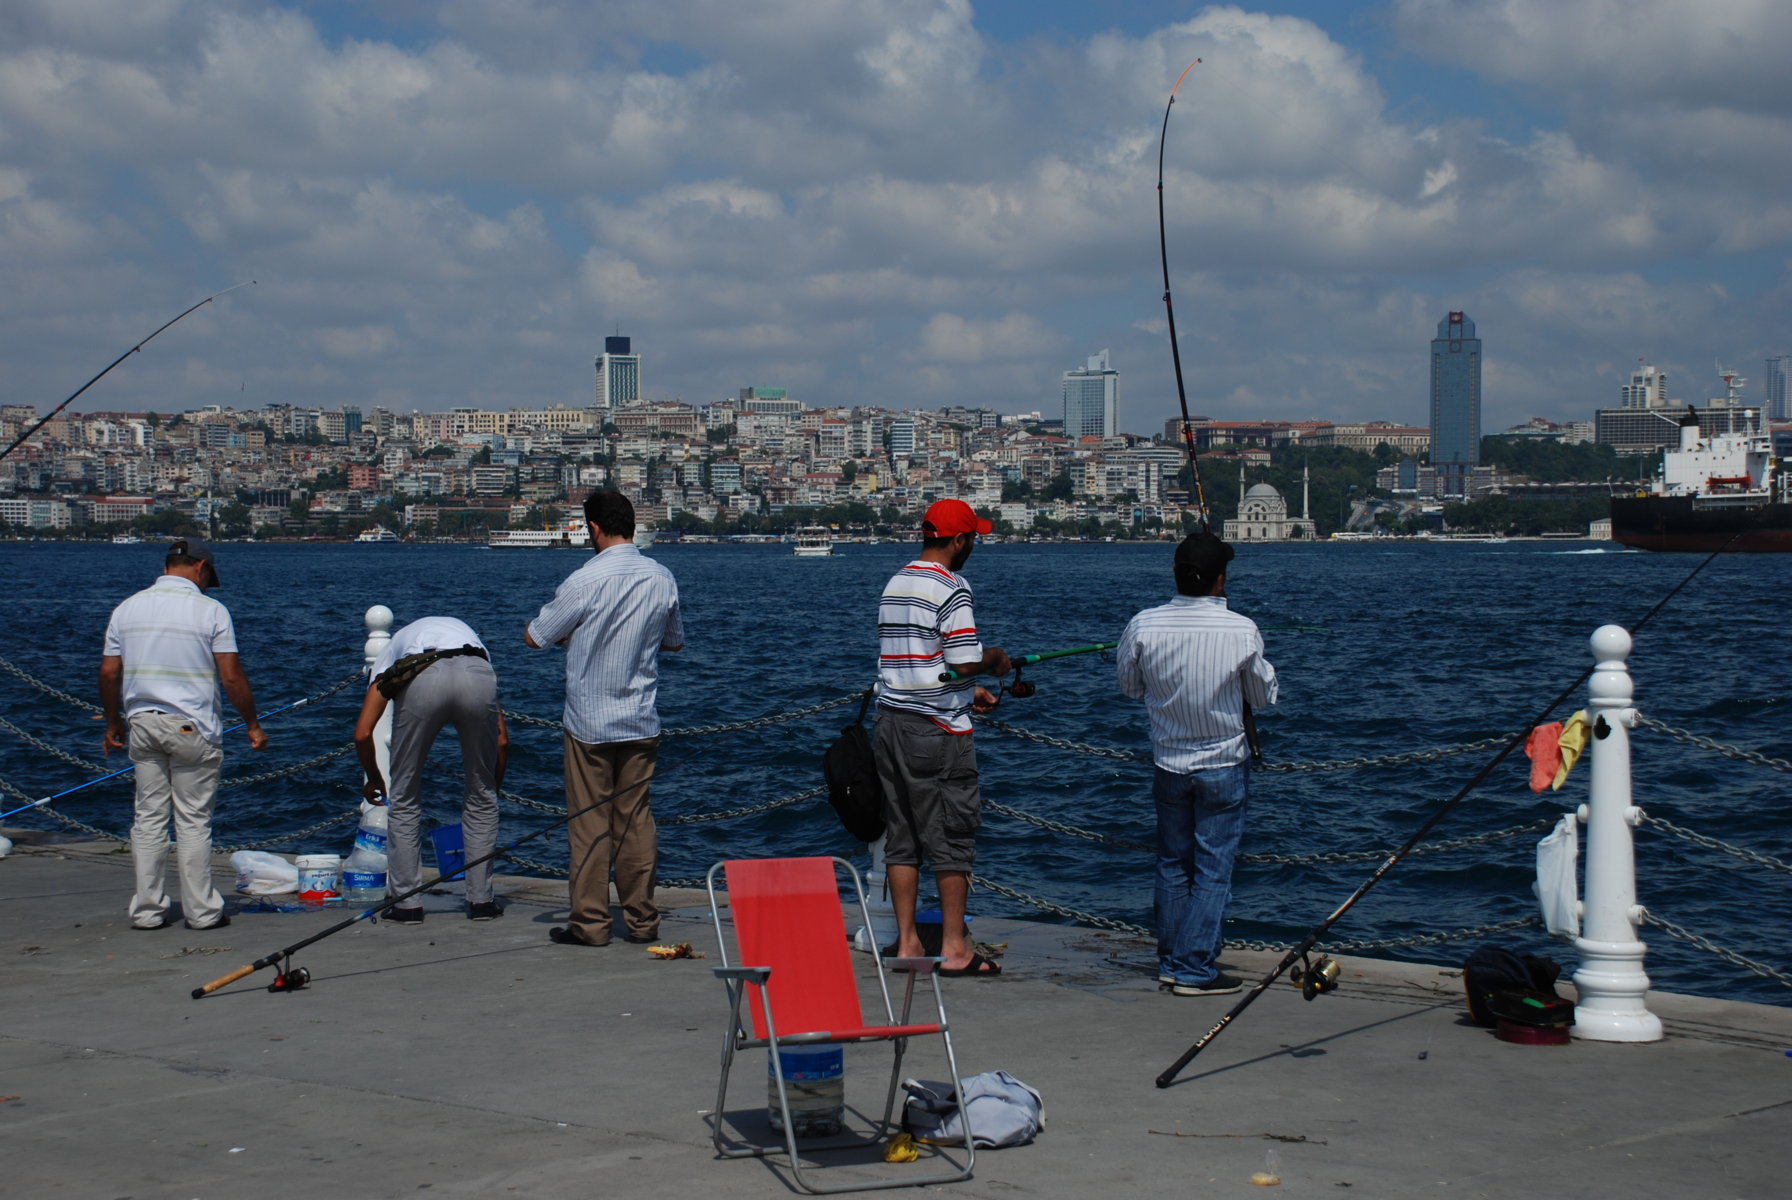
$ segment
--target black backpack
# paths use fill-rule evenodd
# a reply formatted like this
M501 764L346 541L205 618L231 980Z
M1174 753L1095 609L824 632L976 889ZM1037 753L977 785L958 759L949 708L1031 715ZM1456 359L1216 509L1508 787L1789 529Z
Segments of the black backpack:
M829 800L847 832L858 841L870 843L882 836L885 829L883 798L871 741L864 727L864 720L874 696L874 689L867 689L856 721L842 728L841 736L825 751L822 767L829 793Z
M1531 1026L1551 1026L1572 1023L1574 1004L1558 996L1555 987L1561 968L1550 958L1518 954L1504 947L1486 944L1473 951L1465 962L1463 978L1470 1014L1479 1026L1495 1027L1501 1019Z

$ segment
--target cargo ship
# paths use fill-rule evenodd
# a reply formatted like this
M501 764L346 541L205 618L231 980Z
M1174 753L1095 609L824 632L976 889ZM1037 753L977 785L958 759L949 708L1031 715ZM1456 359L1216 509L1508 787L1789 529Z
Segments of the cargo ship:
M1729 405L1705 409L1715 429L1717 412L1724 414L1726 431L1705 436L1696 408L1681 421L1679 446L1666 449L1661 473L1648 493L1611 499L1612 540L1650 551L1713 552L1792 552L1792 481L1772 456L1772 438L1759 409L1744 409L1734 403L1740 379L1724 376L1731 390Z

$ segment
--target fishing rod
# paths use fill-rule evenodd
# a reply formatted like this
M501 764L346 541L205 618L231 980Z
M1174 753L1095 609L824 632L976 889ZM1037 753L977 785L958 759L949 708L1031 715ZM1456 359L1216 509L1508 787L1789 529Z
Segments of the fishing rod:
M1160 239L1160 256L1163 279L1163 292L1181 419L1181 427L1190 469L1198 520L1202 531L1210 531L1211 522L1200 473L1194 434L1187 403L1175 321L1167 256L1167 239L1164 198L1164 168L1168 121L1176 98L1176 92L1192 69L1203 61L1197 57L1180 75L1170 92L1160 133L1157 188L1157 203Z
M238 284L207 297L170 320L125 352L22 434L0 454L0 461L9 455L82 394L132 354L136 353L162 332L199 308L221 296L242 287L254 284L255 279Z
M1050 652L1013 656L1009 659L1017 673L1022 668L1044 661L1112 649L1117 646L1118 642L1103 642ZM943 683L958 682L975 678L980 672L948 669L940 673L939 681Z
M1333 926L1481 784L1494 769L1525 742L1533 728L1541 723L1595 672L1597 662L1584 668L1531 721L1510 738L1486 764L1407 839L1351 895L1292 948L1270 974L1251 988L1215 1025L1154 1080L1157 1088L1169 1088L1183 1068L1191 1061L1299 959L1304 966L1290 978L1302 985L1303 993L1309 1001L1319 993L1335 989L1339 971L1336 962L1322 956L1317 964L1307 957ZM1649 624L1663 608L1740 535L1740 530L1690 572L1629 630L1633 635Z
M198 1000L257 971L285 960L268 991L292 991L303 987L311 977L305 968L294 968L290 960L293 953L365 920L376 920L378 915L410 898L435 887L446 879L459 876L469 869L506 855L517 848L650 783L651 776L582 809L557 819L548 825L496 849L492 853L456 866L445 874L440 873L416 887L364 910L317 933L277 950L193 990L190 998Z
M30 809L46 806L61 798L126 774L134 770L137 764L133 763L122 768L1 814L0 820ZM287 711L303 706L332 693L325 693L310 697L256 716L258 722ZM221 734L229 734L245 728L248 722L244 721L223 730Z

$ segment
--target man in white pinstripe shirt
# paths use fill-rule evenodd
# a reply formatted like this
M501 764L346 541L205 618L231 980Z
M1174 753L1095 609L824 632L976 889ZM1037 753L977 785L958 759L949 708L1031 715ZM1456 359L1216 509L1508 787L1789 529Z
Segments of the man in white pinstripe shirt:
M1146 702L1152 736L1157 833L1155 895L1160 983L1179 996L1221 995L1240 991L1242 981L1219 970L1223 920L1248 801L1249 753L1243 722L1243 704L1261 707L1276 703L1278 687L1275 669L1264 659L1262 638L1253 620L1228 610L1225 595L1226 573L1234 549L1209 532L1200 532L1180 542L1173 561L1177 595L1170 603L1139 612L1128 625L1118 646L1117 682L1126 695Z
M635 521L632 503L618 492L589 495L583 506L597 556L567 579L524 631L529 647L567 646L563 749L569 837L569 924L550 929L549 938L560 945L603 946L611 941L610 880L612 865L629 942L650 942L658 936L659 912L653 899L657 859L657 831L647 794L657 755L660 727L656 709L658 652L681 649L683 633L676 582L664 566L642 555L632 543Z

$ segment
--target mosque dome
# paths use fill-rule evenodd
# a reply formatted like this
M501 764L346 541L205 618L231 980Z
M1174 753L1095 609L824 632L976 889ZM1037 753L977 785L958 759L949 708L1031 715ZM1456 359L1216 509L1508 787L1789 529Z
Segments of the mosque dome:
M1244 500L1261 499L1265 500L1280 499L1280 493L1272 486L1266 483L1259 483L1250 487L1245 493Z

